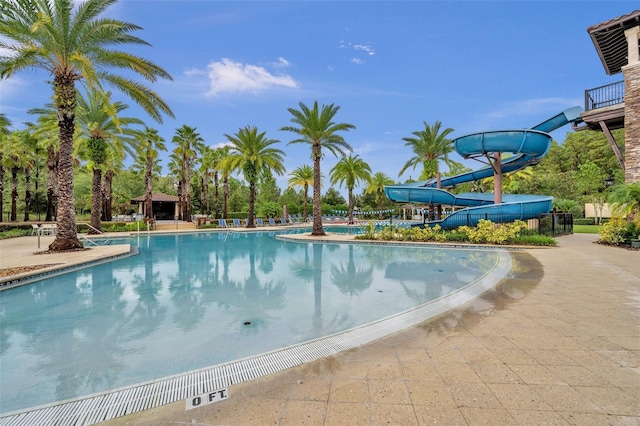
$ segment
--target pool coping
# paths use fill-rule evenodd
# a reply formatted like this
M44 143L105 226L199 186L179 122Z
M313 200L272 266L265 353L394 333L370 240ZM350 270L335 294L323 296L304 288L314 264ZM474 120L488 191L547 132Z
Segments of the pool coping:
M483 293L495 287L511 271L511 257L508 249L497 250L500 255L494 268L475 281L456 291L422 305L352 329L273 351L233 361L85 396L1 414L0 425L30 425L46 423L65 424L93 424L167 404L261 377L360 346L442 314L474 299ZM366 245L366 241L350 241ZM467 249L477 249L474 247L463 247Z

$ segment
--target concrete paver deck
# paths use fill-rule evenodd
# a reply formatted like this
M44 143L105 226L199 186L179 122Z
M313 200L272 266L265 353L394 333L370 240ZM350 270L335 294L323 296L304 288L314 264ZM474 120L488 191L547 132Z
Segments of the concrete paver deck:
M262 378L229 387L230 397L222 402L187 411L182 401L112 420L106 424L156 425L188 423L238 425L271 424L350 424L489 424L512 425L548 424L569 425L640 425L640 252L592 244L598 236L577 234L558 238L559 248L533 249L514 253L513 275L475 301L419 325L358 348ZM0 240L0 266L10 263L17 252Z

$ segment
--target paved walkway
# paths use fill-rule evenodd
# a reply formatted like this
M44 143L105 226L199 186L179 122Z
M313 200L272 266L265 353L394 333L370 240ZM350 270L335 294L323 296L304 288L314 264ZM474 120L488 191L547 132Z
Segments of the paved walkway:
M559 248L526 250L514 253L513 276L473 302L420 325L361 347L259 379L230 387L228 400L187 411L182 401L106 422L115 425L217 424L238 425L289 424L293 425L374 424L530 425L535 424L578 425L640 425L640 252L602 246L592 243L598 236L577 234L559 238ZM16 256L5 241L0 241L1 266Z

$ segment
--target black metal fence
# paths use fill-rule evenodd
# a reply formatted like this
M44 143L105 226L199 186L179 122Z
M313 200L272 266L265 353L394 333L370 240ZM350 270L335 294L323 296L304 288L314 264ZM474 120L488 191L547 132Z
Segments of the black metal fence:
M585 111L588 111L609 106L620 104L624 102L624 81L621 81L591 89L585 90Z
M571 234L573 233L573 217L571 213L559 213L553 212L546 214L541 214L538 219L538 234L542 235L557 236Z

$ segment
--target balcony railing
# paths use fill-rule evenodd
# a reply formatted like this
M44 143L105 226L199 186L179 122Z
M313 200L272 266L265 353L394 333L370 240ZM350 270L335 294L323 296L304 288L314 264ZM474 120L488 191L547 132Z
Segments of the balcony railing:
M609 106L620 104L624 102L624 81L621 81L591 89L585 90L585 111L588 111Z

